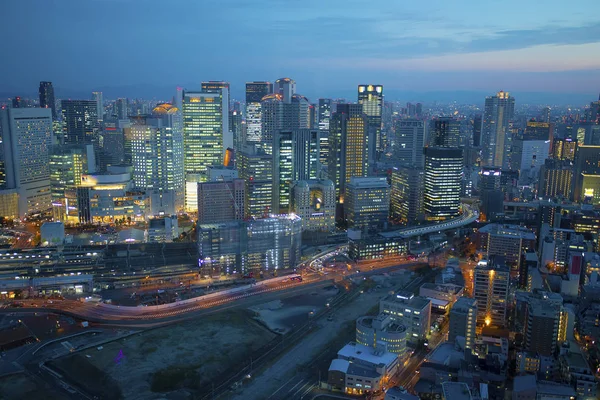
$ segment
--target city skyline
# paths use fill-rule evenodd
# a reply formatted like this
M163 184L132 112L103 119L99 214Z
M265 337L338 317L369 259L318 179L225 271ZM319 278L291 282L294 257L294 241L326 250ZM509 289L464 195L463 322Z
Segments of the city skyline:
M594 16L576 12L558 1L544 8L510 1L494 14L467 1L455 7L441 4L386 4L386 12L358 1L345 2L342 8L336 1L310 8L312 0L301 5L277 5L265 0L246 4L232 0L209 5L182 1L170 3L169 7L159 7L152 1L140 4L124 0L61 3L59 7L40 1L33 8L17 2L6 4L8 22L0 29L7 37L21 26L29 27L9 42L2 43L7 54L19 54L22 48L39 49L17 57L7 57L0 69L2 92L34 92L40 80L54 81L59 99L97 90L110 93L111 87L129 97L168 97L176 84L195 91L203 80L225 80L231 83L233 98L242 98L245 81L272 80L285 75L303 82L302 93L311 98L340 96L349 98L357 84L370 81L385 85L388 100L405 99L414 93L455 91L484 92L509 91L529 102L523 93L551 92L554 99L559 94L579 95L565 101L595 97L600 86L599 21ZM83 44L94 46L95 57L83 67L78 67ZM108 26L120 25L119 40L108 40L113 34ZM193 23L198 15L213 15L201 24ZM161 55L148 62L146 55L158 49ZM220 62L204 63L201 59L208 55ZM86 30L87 35L72 35L79 28ZM36 69L38 65L45 65L43 75ZM72 44L68 46L55 46L61 42Z

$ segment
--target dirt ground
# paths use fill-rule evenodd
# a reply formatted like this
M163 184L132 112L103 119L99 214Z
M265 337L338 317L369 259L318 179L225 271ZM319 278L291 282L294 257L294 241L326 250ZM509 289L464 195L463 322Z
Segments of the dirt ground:
M207 390L207 386L212 379L239 365L249 361L250 354L259 349L276 336L251 318L251 314L247 311L237 310L202 318L197 320L153 330L105 345L101 350L93 349L58 360L55 365L81 386L94 392L104 398L145 399L170 399L189 398Z
M0 400L40 399L55 400L65 399L63 396L53 391L48 391L48 388L41 387L33 380L24 374L15 374L0 378Z

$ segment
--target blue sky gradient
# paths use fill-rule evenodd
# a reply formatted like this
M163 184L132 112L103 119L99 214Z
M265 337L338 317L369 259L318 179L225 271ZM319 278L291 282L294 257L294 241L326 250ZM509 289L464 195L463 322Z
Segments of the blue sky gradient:
M368 82L383 84L387 93L449 91L493 92L502 89L514 92L539 92L575 94L594 99L600 90L600 19L597 0L557 1L504 0L500 2L461 0L450 1L358 0L76 0L21 0L1 2L0 33L4 39L0 43L0 91L34 92L40 80L53 80L59 98L62 93L83 93L102 88L156 88L155 96L164 96L167 89L179 85L194 89L203 80L229 80L235 97L241 95L244 82L290 76L298 82L298 91L312 98L327 96L335 97L353 93L357 84Z

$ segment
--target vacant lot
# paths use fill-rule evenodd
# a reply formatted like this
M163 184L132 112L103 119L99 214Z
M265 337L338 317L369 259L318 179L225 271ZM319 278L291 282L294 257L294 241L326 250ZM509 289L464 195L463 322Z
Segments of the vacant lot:
M40 399L56 400L63 399L64 395L56 392L48 388L40 386L37 382L24 374L15 374L0 378L0 400Z
M61 359L54 365L63 371L83 388L87 388L104 398L142 399L177 398L192 397L196 394L210 390L210 382L228 371L250 361L250 355L274 338L274 334L253 320L247 311L239 310L201 318L193 321L149 331L105 345L101 350L95 349Z

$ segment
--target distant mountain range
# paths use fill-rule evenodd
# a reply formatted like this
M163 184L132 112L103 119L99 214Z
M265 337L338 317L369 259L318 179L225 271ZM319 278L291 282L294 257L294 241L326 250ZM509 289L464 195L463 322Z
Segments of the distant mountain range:
M142 85L108 86L86 89L73 89L56 86L55 93L57 98L85 99L91 98L91 91L102 91L105 99L115 99L120 97L150 99L170 101L175 93L177 86L192 89L199 89L198 82L185 85ZM462 104L483 104L485 97L494 94L493 92L473 91L425 91L419 92L415 91L387 90L383 88L387 101L418 102L430 104L434 102L445 103L456 102ZM512 91L518 104L570 105L579 106L586 105L598 98L598 94L563 93L522 92ZM333 90L328 93L324 93L319 89L314 90L303 90L302 94L306 95L312 102L317 102L319 97L342 98L351 101L355 101L357 93L353 90ZM18 95L24 98L37 98L37 91L12 91L4 85L0 94L0 99L7 99ZM245 99L243 86L232 85L232 99Z

